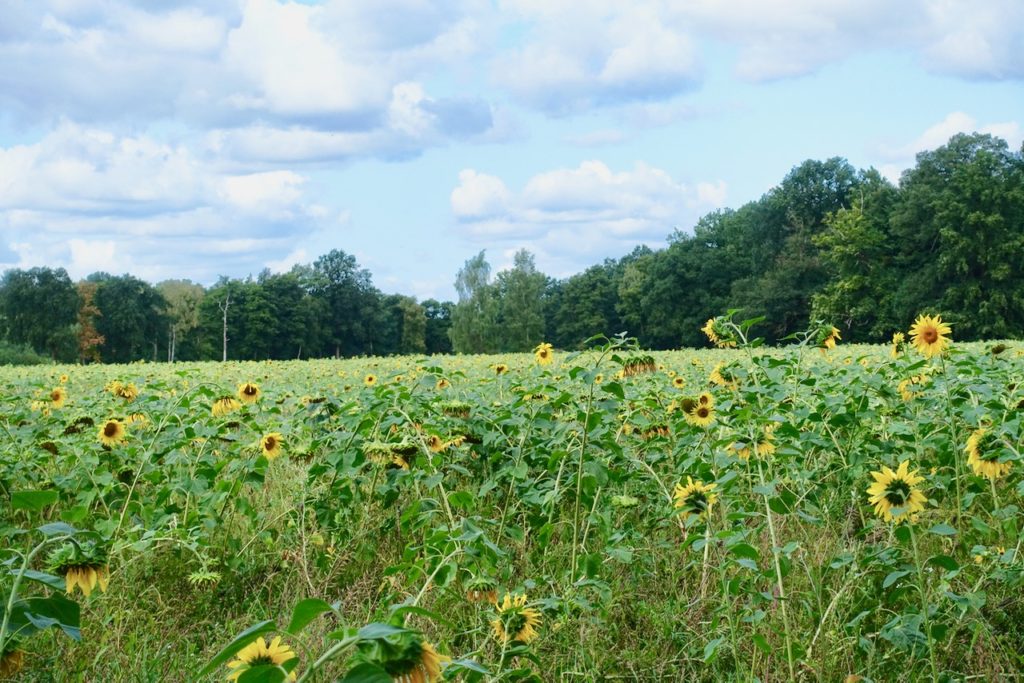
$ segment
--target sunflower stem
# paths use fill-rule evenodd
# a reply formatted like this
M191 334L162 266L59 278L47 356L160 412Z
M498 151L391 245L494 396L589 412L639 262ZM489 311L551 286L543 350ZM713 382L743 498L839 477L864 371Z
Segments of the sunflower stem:
M943 382L951 439L954 444L958 442L956 435L954 414L949 384L950 382L944 354L940 354L940 359L943 375ZM956 480L955 478L957 503L955 513L955 520L959 523L962 507L961 476L961 466L960 459L954 446L953 452Z
M938 673L929 617L929 605L926 590L926 582L916 540L913 523L908 523L915 564L917 570L922 613L928 650L933 682L938 683Z
M772 553L775 570L781 610L785 633L785 643L788 669L789 673L789 680L796 681L791 639L781 565L779 559L779 550L772 512L767 494L763 495L770 538L772 545ZM765 485L760 459L758 460L758 470L760 483L763 489Z

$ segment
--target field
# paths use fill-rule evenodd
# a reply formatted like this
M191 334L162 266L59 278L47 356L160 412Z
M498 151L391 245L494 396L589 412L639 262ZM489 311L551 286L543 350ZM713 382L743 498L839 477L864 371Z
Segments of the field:
M1024 662L1024 567L1021 560L1023 363L1021 343L958 344L928 359L911 346L753 347L645 354L620 340L599 340L584 354L380 358L297 362L60 366L0 369L3 547L6 565L0 672L29 681L116 681L277 680L428 681L441 674L459 680L817 681L1020 680Z

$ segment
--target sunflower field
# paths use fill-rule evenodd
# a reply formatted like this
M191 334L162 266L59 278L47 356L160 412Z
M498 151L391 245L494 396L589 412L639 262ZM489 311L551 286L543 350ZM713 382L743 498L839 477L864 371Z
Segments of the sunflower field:
M816 681L1019 680L1024 669L1024 564L1021 559L1024 431L1024 347L1018 342L957 344L942 320L924 317L887 347L844 345L831 325L807 331L788 346L768 349L750 339L757 323L721 315L704 328L715 349L647 353L622 337L593 339L579 354L540 345L534 354L372 358L289 362L44 366L0 369L0 492L3 496L0 676L28 681L316 681L429 683L435 681Z

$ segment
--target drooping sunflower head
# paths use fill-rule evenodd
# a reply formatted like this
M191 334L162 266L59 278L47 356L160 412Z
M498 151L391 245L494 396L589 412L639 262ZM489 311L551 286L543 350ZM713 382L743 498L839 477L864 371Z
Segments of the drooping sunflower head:
M55 409L59 409L63 407L67 398L67 393L65 389L59 386L50 391L50 395L49 395L51 407Z
M686 485L676 484L673 497L674 505L687 520L708 514L713 504L717 499L716 487L715 483L705 483L699 480L695 481L688 475Z
M246 670L264 665L279 666L295 658L295 654L288 645L282 644L282 639L279 635L268 644L262 636L238 651L235 659L227 664L231 671L226 678L230 681L236 681ZM287 680L296 680L295 672L290 672Z
M239 385L237 389L237 397L242 403L249 404L254 404L260 399L261 391L257 385L251 382L246 382Z
M709 376L709 381L718 386L734 389L738 388L738 380L732 368L726 366L722 363L718 363L713 369Z
M543 342L534 348L534 354L537 361L540 365L549 365L553 360L553 347L551 343Z
M109 419L100 426L97 435L98 439L103 446L111 447L115 446L125 441L127 434L126 426L117 419Z
M737 340L735 334L727 325L728 321L727 316L717 316L709 319L701 329L712 344L719 348L730 348L737 346Z
M539 634L537 630L542 621L542 616L538 610L527 605L527 598L525 594L512 595L506 594L501 603L497 605L497 617L490 622L496 638L502 643L519 642L526 644L537 638Z
M427 641L421 633L411 630L405 630L384 639L377 639L360 643L357 647L356 660L373 664L385 671L395 683L431 683L442 680L441 666L450 659L439 654L431 643Z
M431 434L427 439L427 445L430 451L436 453L443 451L448 446L441 437L435 434Z
M1012 467L1012 463L999 461L1001 450L998 439L989 429L983 427L974 431L968 438L965 450L968 454L968 461L976 475L995 480L1008 474Z
M887 522L899 522L909 519L913 522L918 512L923 511L927 498L916 486L924 481L924 477L918 475L918 470L909 471L909 461L904 460L895 471L884 465L880 471L870 472L874 482L867 490L869 501L874 507L875 514Z
M272 432L263 436L260 441L260 448L264 456L269 460L273 460L281 455L283 446L282 435L277 432Z
M11 637L5 644L3 651L0 655L0 679L13 679L22 669L24 665L24 652L18 647L19 643L16 638Z
M363 382L364 386L368 387L372 387L376 385L378 380L376 375L370 373L365 376Z
M840 330L832 325L827 325L819 329L818 334L818 346L824 350L829 350L834 349L838 341L841 341Z
M466 592L466 601L473 603L478 603L485 602L497 605L497 583L492 577L480 575L472 578L464 584Z
M66 593L71 595L78 587L87 598L98 585L102 593L106 591L109 583L108 550L106 546L93 541L84 541L77 544L67 543L56 548L50 553L47 563L52 573L64 577Z
M891 357L895 359L898 357L905 340L905 336L903 332L895 332L892 337L892 342Z
M224 396L215 400L211 408L211 414L215 417L220 417L239 409L242 403L232 396Z
M123 383L117 382L116 390L113 392L116 396L125 400L125 402L132 402L137 398L139 393L138 389L134 383Z
M936 355L942 355L948 347L950 340L948 336L951 332L950 326L942 321L940 316L919 315L910 329L911 342L925 357L930 358Z

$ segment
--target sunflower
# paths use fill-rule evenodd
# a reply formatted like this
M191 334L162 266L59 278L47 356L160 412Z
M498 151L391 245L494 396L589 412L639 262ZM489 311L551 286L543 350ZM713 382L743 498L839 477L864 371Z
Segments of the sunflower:
M13 678L20 672L24 665L24 652L17 648L17 643L12 639L5 644L3 653L0 657L0 679L8 679Z
M65 384L69 381L69 376L66 374L61 374L59 378L59 383L61 384Z
M1011 462L998 462L999 454L997 439L986 428L982 427L974 431L968 439L964 450L968 453L968 461L976 475L987 477L993 480L1000 478L1008 474L1012 466Z
M714 410L713 403L702 403L698 400L692 408L685 413L685 418L688 423L695 426L706 427L714 420Z
M443 451L448 446L438 435L432 434L427 438L427 445L430 451L435 453Z
M940 316L933 316L919 315L909 331L913 345L927 358L943 354L948 346L950 341L947 336L952 332L950 326L942 321Z
M601 373L597 373L599 374L595 375L593 380L594 384L602 384L604 381L604 375Z
M132 402L138 397L139 391L135 384L131 383L123 384L117 381L115 390L112 393L118 397L123 399L127 402Z
M497 363L492 366L496 375L502 375L507 373L509 369L508 365L504 363Z
M249 382L238 385L237 396L239 400L246 404L253 404L257 402L260 396L261 392L259 388L256 384Z
M737 457L745 461L750 459L751 455L763 457L774 454L776 450L773 433L774 429L774 425L769 425L764 428L762 437L751 445L747 444L741 446L738 444L733 444Z
M384 670L394 683L431 683L442 679L441 667L442 661L450 661L450 658L440 655L433 646L419 632L407 630L388 639L386 648L371 642L363 643L357 646L356 660L372 664Z
M929 381L929 377L923 373L903 380L899 382L897 389L904 401L911 401L922 392L912 390L912 386L924 385Z
M220 417L239 409L243 405L236 398L229 396L224 396L215 400L211 408L211 414L215 417Z
M709 376L709 381L718 386L734 389L738 388L738 382L730 369L726 367L721 363L718 363L713 369Z
M497 606L497 616L491 623L494 633L498 640L504 644L517 641L526 644L538 637L537 627L541 624L542 618L540 613L534 608L527 606L527 596L521 593L513 598L510 594L506 594L501 604Z
M699 517L709 512L712 506L717 499L717 494L713 492L716 487L715 483L707 484L701 481L694 481L688 475L686 485L676 484L674 492L674 505L686 519L693 517Z
M127 432L124 424L115 419L108 419L100 428L98 432L98 440L105 446L112 447L125 441Z
M553 359L553 347L551 343L543 342L534 349L534 354L537 361L540 365L549 365Z
M831 326L823 332L823 338L820 343L820 347L824 350L834 349L837 343L841 338L839 329L833 326Z
M271 665L278 666L296 657L295 653L286 645L281 645L281 636L273 638L269 646L261 636L238 652L235 659L229 663L228 667L232 670L227 679L231 681L237 681L244 671L258 666ZM287 680L296 680L296 676L294 672L288 674Z
M902 346L905 340L905 336L903 332L895 332L892 337L892 342L891 357L894 359L898 358Z
M282 435L276 432L272 432L263 436L260 441L260 447L263 454L268 460L272 460L280 456L282 451Z
M674 376L672 383L673 387L680 390L684 388L685 384L685 378L678 376Z
M86 597L90 596L93 589L98 585L102 593L106 592L109 582L109 569L106 565L88 564L81 564L77 565L68 565L63 568L65 581L66 593L71 595L77 585Z
M363 382L364 386L368 387L372 387L376 385L378 380L375 374L367 374L364 378Z
M144 413L138 412L129 414L126 418L126 423L131 424L136 424L143 427L148 423L148 418Z
M63 387L55 387L50 393L50 408L59 409L63 407L67 398L67 393Z
M884 465L881 471L875 471L870 473L875 482L867 490L869 501L874 507L875 514L887 522L898 522L909 519L913 521L917 513L923 510L927 499L915 486L926 480L918 474L918 470L908 471L909 461L904 460L895 471Z
M720 317L718 318L710 318L701 329L708 338L710 342L719 348L735 347L737 343L732 334L728 329L724 327L725 322L725 318Z
M441 378L436 381L435 388L437 390L444 390L450 387L451 385L450 381L444 378Z
M497 605L497 589L496 582L491 578L484 576L475 577L465 584L467 601L473 603L486 602Z

